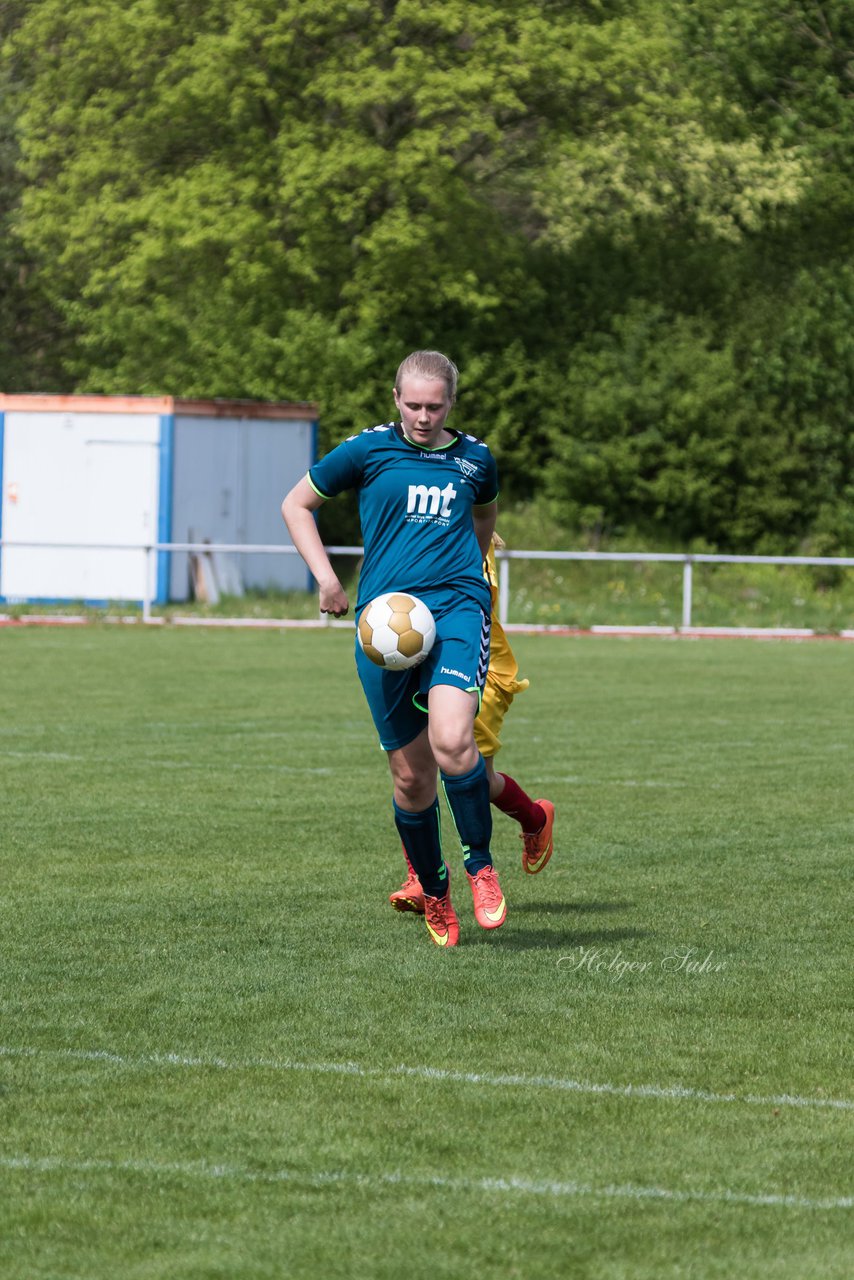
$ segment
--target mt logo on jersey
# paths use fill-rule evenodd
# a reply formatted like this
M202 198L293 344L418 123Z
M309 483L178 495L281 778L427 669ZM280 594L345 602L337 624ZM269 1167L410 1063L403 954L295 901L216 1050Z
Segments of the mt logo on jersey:
M447 522L451 515L451 505L458 492L452 483L448 482L441 490L438 485L428 486L424 484L409 484L407 494L407 520Z

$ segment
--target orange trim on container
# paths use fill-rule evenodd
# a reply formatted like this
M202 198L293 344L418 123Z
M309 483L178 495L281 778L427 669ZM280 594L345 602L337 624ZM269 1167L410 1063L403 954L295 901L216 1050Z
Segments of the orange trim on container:
M28 410L39 412L85 412L156 413L172 413L173 397L151 397L37 394L0 394L0 411Z
M174 411L177 415L259 419L303 419L314 420L318 415L318 405L310 402L263 402L247 400L208 400L174 399Z
M246 400L212 399L208 400L178 399L171 396L136 396L29 394L0 394L0 411L65 412L91 413L162 414L252 419L317 419L319 406L310 402L265 402Z

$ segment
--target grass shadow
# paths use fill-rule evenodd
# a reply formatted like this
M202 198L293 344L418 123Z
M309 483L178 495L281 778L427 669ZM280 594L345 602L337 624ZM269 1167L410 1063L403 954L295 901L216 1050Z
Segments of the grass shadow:
M655 936L651 930L631 928L605 929L581 931L571 930L523 929L515 930L506 926L495 932L494 944L517 950L540 949L562 949L594 945L606 945L629 941L648 939ZM493 934L483 930L477 940L482 945L493 945ZM466 936L466 945L475 940L471 934Z
M511 901L511 907L514 915L539 913L546 912L553 914L587 914L612 913L631 910L635 904L622 901L584 901L580 902L564 901L540 901L520 904Z

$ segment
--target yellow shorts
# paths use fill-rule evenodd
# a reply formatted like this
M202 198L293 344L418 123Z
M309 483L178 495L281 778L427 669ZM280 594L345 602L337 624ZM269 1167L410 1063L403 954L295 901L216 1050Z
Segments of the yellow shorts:
M497 578L494 572L489 576L493 587L493 606L489 665L479 713L474 723L474 734L477 747L484 757L493 757L501 749L500 736L504 717L516 694L528 688L529 680L518 680L518 666L511 647L496 612L497 590Z
M516 693L524 691L530 685L528 680L505 680L499 684L489 670L483 692L480 710L474 724L474 734L477 747L484 757L493 757L501 749L500 734L505 714L511 704Z

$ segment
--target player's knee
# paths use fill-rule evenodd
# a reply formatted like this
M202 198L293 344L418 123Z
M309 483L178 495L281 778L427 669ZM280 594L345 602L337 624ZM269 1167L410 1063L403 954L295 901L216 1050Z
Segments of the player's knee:
M432 742L433 752L441 771L450 774L457 774L469 771L476 764L478 753L471 730L452 732L449 727L444 727L436 733Z
M396 762L392 772L396 800L405 807L417 811L429 806L435 793L435 766L429 771L415 767L407 762Z
M394 797L397 804L406 809L415 812L421 812L430 807L436 796L435 782L425 780L412 779L406 786L395 781Z

